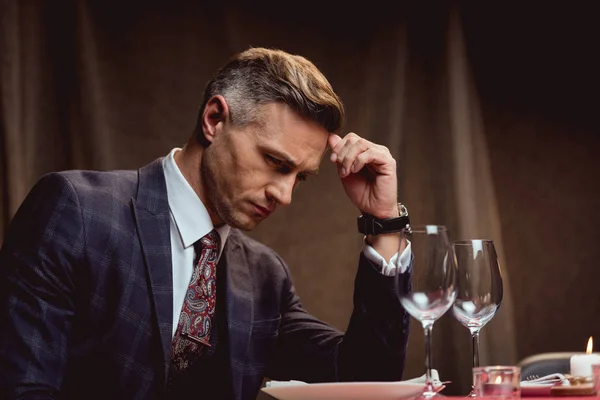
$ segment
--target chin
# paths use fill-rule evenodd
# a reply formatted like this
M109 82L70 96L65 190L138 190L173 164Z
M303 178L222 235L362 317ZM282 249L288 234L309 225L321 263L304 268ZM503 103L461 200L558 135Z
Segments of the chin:
M239 229L243 231L251 231L259 225L262 220L257 221L251 218L246 215L239 215L235 216L231 216L226 222L231 227Z

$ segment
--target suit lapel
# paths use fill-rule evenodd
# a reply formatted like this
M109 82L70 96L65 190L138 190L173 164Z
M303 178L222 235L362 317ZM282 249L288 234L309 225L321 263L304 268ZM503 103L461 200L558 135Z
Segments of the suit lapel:
M146 265L150 290L162 347L164 370L164 378L168 375L172 337L173 310L172 265L170 237L170 214L161 158L139 170L139 186L137 198L131 200L141 245ZM242 399L243 374L252 329L253 313L253 289L250 271L246 257L237 237L240 234L232 230L226 244L219 264L219 268L226 268L226 310L229 341L231 380L235 399Z
M237 235L233 229L227 241L221 260L227 270L226 279L226 306L227 310L231 376L234 398L241 399L243 393L242 389L245 364L249 341L252 330L253 312L253 287L249 267L243 250L237 240Z
M169 206L161 159L160 159L139 170L139 184L137 198L131 200L139 237L147 271L150 293L154 308L158 330L162 347L164 378L168 373L172 335L173 302L172 279L172 260L171 255Z

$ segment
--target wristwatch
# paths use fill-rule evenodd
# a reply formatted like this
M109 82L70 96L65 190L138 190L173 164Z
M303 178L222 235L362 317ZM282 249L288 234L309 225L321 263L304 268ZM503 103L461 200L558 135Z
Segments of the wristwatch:
M366 235L375 235L399 232L405 229L410 230L410 223L407 208L402 203L398 203L398 207L400 216L393 218L382 219L366 213L364 213L357 218L358 228L359 232Z

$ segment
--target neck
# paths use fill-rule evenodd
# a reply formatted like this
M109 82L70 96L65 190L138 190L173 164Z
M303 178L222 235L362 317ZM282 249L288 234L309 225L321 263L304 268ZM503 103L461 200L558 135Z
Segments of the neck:
M184 177L205 206L211 218L213 225L217 226L221 224L219 219L211 209L204 188L201 173L201 168L203 152L204 148L200 145L190 140L183 148L182 150L175 153L174 158L176 164Z
M202 149L195 149L194 146L189 143L184 146L182 150L175 153L174 158L176 164L186 180L190 185L198 196L204 203L205 199L203 195L201 180L200 169L202 157Z

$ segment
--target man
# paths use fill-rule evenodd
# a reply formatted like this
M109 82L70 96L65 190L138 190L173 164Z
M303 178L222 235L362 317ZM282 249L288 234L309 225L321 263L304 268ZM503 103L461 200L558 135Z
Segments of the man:
M276 253L239 232L253 229L279 206L291 203L293 189L303 180L316 173L328 147L349 200L368 218L395 219L399 216L395 162L388 150L352 133L339 137L344 115L342 104L321 72L307 59L277 50L253 48L235 56L208 83L194 133L183 149L173 149L170 154L136 171L70 171L45 175L33 188L11 222L0 255L0 394L2 398L121 399L180 398L191 391L197 399L254 399L264 377L310 381L400 380L404 364L409 318L395 298L392 274L398 264L402 284L409 285L410 250L399 251L400 241L398 234L366 235L355 284L355 308L345 334L307 314L296 295L288 268Z

